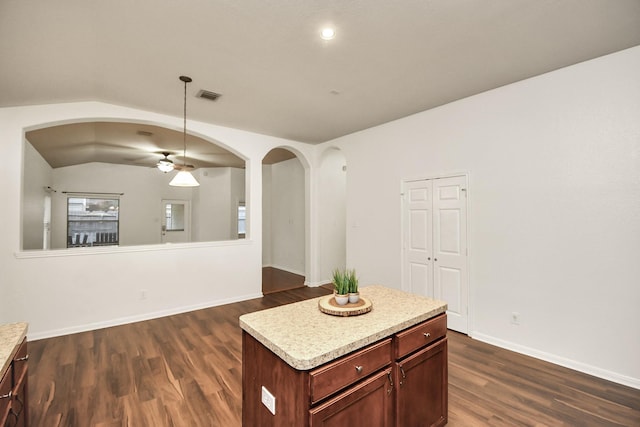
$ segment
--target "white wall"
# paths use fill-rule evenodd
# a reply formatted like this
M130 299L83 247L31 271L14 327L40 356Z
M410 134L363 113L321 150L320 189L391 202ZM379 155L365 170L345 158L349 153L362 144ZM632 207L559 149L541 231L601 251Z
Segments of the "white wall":
M272 196L271 185L271 172L272 170L271 165L262 165L262 208L263 216L262 218L263 222L262 245L262 266L272 266L271 245L272 247L271 228L271 200Z
M244 200L245 183L244 170L235 168L207 168L197 170L197 178L201 185L197 187L193 212L194 226L194 236L197 236L198 241L208 241L237 239L237 211L237 200Z
M24 132L35 128L78 121L128 121L158 125L181 130L183 119L97 102L85 102L50 105L4 108L0 109L0 146L5 164L0 169L0 197L5 203L5 208L0 211L0 322L29 321L31 339L68 333L149 318L182 311L236 301L261 295L261 235L262 231L261 180L261 160L268 151L277 146L292 147L302 156L310 154L313 148L301 143L193 121L189 125L189 132L221 145L246 159L247 185L250 238L233 241L110 248L86 248L25 252L20 250L21 187ZM141 289L146 289L147 299L141 299Z
M53 170L53 180L52 185L57 191L52 197L52 248L66 248L67 244L67 195L62 192L124 193L120 198L120 215L119 222L120 246L156 244L160 244L161 210L161 199L191 199L191 189L170 187L168 183L171 178L168 174L163 174L151 168L100 163L89 163L80 165L57 168Z
M485 93L332 141L326 145L341 147L349 164L347 190L348 264L358 270L364 283L380 283L401 288L401 224L399 191L401 180L462 171L469 172L471 328L474 337L640 388L640 198L640 46ZM509 324L513 311L521 313L521 326Z
M269 199L262 207L269 206L269 241L265 241L266 251L270 261L269 265L287 271L306 276L305 263L305 172L301 162L296 158L263 167L264 174L263 183L268 181ZM264 228L268 228L266 222Z
M332 271L337 268L342 269L346 267L346 183L347 179L346 160L344 156L338 149L328 149L321 157L318 175L318 197L322 202L317 205L319 234L319 268L321 281L325 283L332 283Z

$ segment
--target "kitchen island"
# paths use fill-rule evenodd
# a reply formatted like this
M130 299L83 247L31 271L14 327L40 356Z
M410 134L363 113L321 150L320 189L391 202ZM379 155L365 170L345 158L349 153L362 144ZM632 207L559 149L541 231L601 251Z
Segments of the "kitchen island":
M382 286L369 286L360 288L361 295L372 303L373 309L366 314L345 317L328 315L319 310L318 304L322 297L244 315L239 318L243 332L243 426L294 426L298 427L337 426L421 426L444 425L447 421L447 368L446 303Z

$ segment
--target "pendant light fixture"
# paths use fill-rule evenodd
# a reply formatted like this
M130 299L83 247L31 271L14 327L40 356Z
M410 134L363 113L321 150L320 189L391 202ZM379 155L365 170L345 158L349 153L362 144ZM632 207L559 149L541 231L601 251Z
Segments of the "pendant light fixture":
M185 187L194 187L200 185L190 172L187 170L186 159L186 101L187 83L189 83L193 80L187 76L180 76L179 78L184 84L184 110L183 133L183 164L181 169L172 180L169 184L170 186Z

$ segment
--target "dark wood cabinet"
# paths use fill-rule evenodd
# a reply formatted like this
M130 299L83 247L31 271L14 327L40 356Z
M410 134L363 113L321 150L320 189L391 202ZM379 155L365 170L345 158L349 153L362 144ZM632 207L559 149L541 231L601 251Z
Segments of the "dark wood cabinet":
M7 427L25 427L29 425L28 418L28 384L27 379L28 365L27 342L25 338L19 346L6 372L0 381L0 425Z
M384 427L407 427L440 426L447 423L448 394L447 363L446 314L442 314L377 342L308 371L294 369L245 331L243 333L243 425L267 427L272 426L320 427L349 426ZM275 397L275 415L262 403L262 386Z
M444 314L397 333L394 338L396 397L395 403L396 421L396 427L422 427L441 426L446 424L448 420L448 354L446 332L446 315Z
M354 419L371 405L382 405L389 419L383 424L373 424L388 427L393 426L393 408L392 339L388 338L309 371L302 371L294 369L250 335L243 330L243 425L267 427L288 426L305 427L312 426L340 426L340 420ZM275 397L275 414L271 413L262 402L262 386Z
M393 371L390 367L377 373L324 403L310 409L310 427L378 426L383 427L394 427L393 408L393 389L391 377Z
M397 389L396 402L396 427L421 427L442 426L446 424L448 419L447 340L445 336L435 343L395 363L395 369Z
M12 364L10 364L7 370L3 376L0 380L0 426L5 426L11 410L12 390Z

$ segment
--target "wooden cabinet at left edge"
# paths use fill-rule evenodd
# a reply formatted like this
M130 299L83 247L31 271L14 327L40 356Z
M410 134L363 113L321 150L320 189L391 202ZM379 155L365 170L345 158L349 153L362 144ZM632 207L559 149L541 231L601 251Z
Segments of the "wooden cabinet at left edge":
M27 379L28 365L27 343L26 338L18 346L18 348L6 371L0 380L0 426L7 427L28 427L28 388Z

